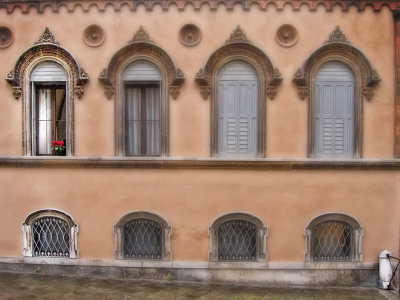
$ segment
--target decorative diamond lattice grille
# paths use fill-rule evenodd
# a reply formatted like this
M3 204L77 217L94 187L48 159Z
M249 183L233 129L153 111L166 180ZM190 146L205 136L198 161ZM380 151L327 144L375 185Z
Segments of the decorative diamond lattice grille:
M135 219L125 223L123 228L124 252L124 258L145 259L162 259L162 229L161 225L156 222L152 220L146 219Z
M69 245L70 237L70 230L69 226L66 221L56 217L43 217L34 222L32 226L33 240L33 256L58 257L70 257L70 249Z
M218 229L218 260L223 261L255 261L257 256L257 229L255 225L249 222L241 220L231 220L233 221L228 221L221 224Z
M339 221L326 221L314 227L312 235L313 237L313 261L352 261L352 249L353 245L352 236L352 227L347 223Z

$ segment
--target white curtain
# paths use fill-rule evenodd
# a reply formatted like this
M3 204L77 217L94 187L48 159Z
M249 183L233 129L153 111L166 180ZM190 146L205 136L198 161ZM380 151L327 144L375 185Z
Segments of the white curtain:
M51 154L52 152L51 148L52 138L52 112L51 89L39 89L38 96L39 97L38 102L38 154Z
M160 102L159 87L146 87L128 87L126 90L126 156L155 156L160 155ZM145 105L142 105L144 100ZM142 99L143 96L146 99Z

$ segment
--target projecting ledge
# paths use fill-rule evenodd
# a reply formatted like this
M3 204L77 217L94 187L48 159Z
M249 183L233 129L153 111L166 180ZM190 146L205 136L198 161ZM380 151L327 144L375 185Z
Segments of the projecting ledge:
M19 167L26 168L104 168L151 169L201 169L205 170L210 169L219 169L223 170L232 169L238 170L242 169L247 170L400 170L400 159L361 159L339 160L299 159L271 159L265 158L233 160L214 158L161 158L103 157L58 157L54 156L42 157L12 156L0 156L0 167L7 168Z

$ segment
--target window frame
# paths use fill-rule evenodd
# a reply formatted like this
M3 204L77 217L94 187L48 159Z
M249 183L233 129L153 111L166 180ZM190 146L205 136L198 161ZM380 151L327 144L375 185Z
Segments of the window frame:
M240 56L233 56L228 59L221 61L217 66L213 75L213 82L212 111L211 129L212 135L211 152L213 156L221 158L235 159L250 158L257 158L265 156L266 128L266 101L264 101L262 96L265 92L265 89L262 84L265 80L263 74L256 66L256 62ZM219 119L219 109L218 109L220 100L218 96L219 79L221 75L221 72L225 66L235 61L239 61L249 65L253 70L257 78L257 113L256 111L257 118L257 122L255 135L257 140L255 147L255 156L237 157L223 156L219 151L219 125L218 127Z
M363 91L362 86L360 83L362 80L361 75L358 71L354 61L338 55L328 55L315 63L310 72L310 101L308 107L308 157L312 158L316 158L315 149L315 106L316 104L315 93L316 75L323 64L330 62L338 62L344 64L352 72L354 80L354 125L353 148L353 154L352 159L362 158L362 149L363 137L361 128L363 128ZM324 160L346 160L350 158L323 157Z
M33 111L33 107L37 104L33 105L33 101L37 101L37 86L59 86L64 85L65 92L66 114L66 156L70 156L73 155L74 134L73 134L74 112L74 105L73 96L74 92L70 83L72 79L71 71L65 62L55 57L41 57L33 62L27 69L25 75L25 85L26 97L24 97L24 113L25 111L24 124L25 129L24 132L24 151L26 156L52 156L50 155L39 155L35 147L37 147L36 142L35 130L36 124L33 124L36 119L37 114ZM67 82L62 82L57 81L41 82L31 81L31 75L34 69L42 62L50 62L57 63L62 68L63 68L67 75Z
M144 55L137 55L121 64L117 73L117 83L115 107L115 148L116 156L121 157L164 157L169 155L169 97L167 85L166 71L160 63L152 58ZM158 84L160 95L160 154L156 156L151 155L129 156L126 155L126 140L125 131L126 102L125 93L127 85L151 85L156 83L158 82ZM127 81L123 80L123 74L128 66L138 61L146 61L154 65L160 73L162 79L160 81Z
M209 228L208 233L210 241L210 249L208 257L209 262L215 262L221 264L232 263L239 264L266 263L268 259L268 255L266 249L267 245L266 245L268 233L268 229L260 219L255 216L251 214L245 213L236 212L223 215L214 220ZM242 220L251 223L256 226L257 230L257 241L256 260L248 261L223 261L219 260L218 255L218 230L220 226L224 223L228 221L233 221L235 220Z
M37 211L30 214L22 225L23 239L23 248L22 252L24 257L30 257L44 259L75 259L79 257L79 253L77 245L77 240L78 226L76 222L67 214L61 211L53 209L45 209ZM52 217L59 218L63 220L68 223L69 229L69 250L70 257L63 257L33 256L33 230L32 226L34 222L40 219L47 217Z
M122 116L121 115L123 125L121 129L123 138L122 139L123 145L122 145L124 156L128 157L158 157L162 155L162 114L162 95L161 90L162 82L150 81L146 82L136 81L124 81L124 89L123 104L124 112ZM127 107L126 90L129 88L139 88L141 94L140 99L141 105L141 109L140 113L141 117L141 142L140 140L141 148L141 155L128 155L127 152ZM147 136L145 131L146 127L145 125L147 120L146 115L146 105L142 105L146 102L146 91L145 91L147 87L158 88L159 95L160 115L159 114L160 122L160 145L159 154L155 155L146 154L147 150L145 146L146 144Z
M47 156L53 154L39 154L39 136L38 132L39 124L39 107L38 103L39 97L39 89L51 89L52 115L51 125L52 129L52 141L58 140L56 136L56 127L57 123L56 114L56 105L54 104L56 101L56 90L64 90L65 120L65 130L66 128L65 137L67 138L67 126L68 122L67 117L67 109L68 107L66 91L66 83L62 84L59 82L50 82L42 83L31 81L33 93L35 93L35 97L32 98L32 102L36 100L36 104L30 104L35 108L35 112L32 111L32 153L36 153L37 156ZM67 139L66 144L68 144Z
M166 220L160 216L154 213L146 211L135 211L125 215L120 218L114 226L115 248L115 259L119 260L134 261L149 261L153 262L170 261L172 260L172 254L171 252L170 241L172 233L172 228ZM123 228L126 223L136 219L147 219L156 222L161 226L162 230L162 255L161 259L127 258L124 257L124 235Z
M363 262L362 245L362 239L364 235L364 230L356 219L348 215L340 213L328 213L316 217L313 219L311 221L305 229L306 246L305 257L305 262L320 263L336 263L334 264L357 262ZM352 227L352 261L313 261L313 243L314 239L313 235L314 229L317 225L329 221L338 221L346 223Z

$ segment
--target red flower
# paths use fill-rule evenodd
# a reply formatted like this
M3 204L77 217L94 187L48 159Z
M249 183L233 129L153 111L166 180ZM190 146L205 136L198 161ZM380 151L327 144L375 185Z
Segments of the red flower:
M53 141L52 143L52 147L57 147L55 146L61 147L65 144L64 143L63 141Z

